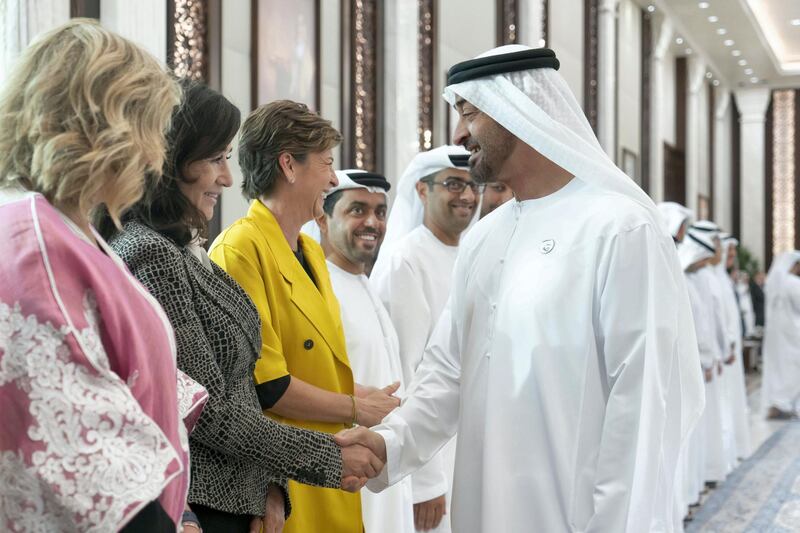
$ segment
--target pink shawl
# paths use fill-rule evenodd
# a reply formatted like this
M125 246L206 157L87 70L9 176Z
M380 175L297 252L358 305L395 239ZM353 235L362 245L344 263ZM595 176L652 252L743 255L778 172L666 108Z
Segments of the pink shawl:
M98 236L105 253L79 237L42 195L0 189L0 249L5 254L0 265L0 483L0 529L107 531L119 530L148 502L157 499L178 526L188 487L188 432L198 417L206 398L204 389L176 369L174 339L168 320L158 305Z

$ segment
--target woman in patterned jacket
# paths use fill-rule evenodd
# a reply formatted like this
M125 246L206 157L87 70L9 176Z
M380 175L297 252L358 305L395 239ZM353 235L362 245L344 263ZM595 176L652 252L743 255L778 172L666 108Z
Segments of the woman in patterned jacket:
M369 463L370 455L364 450L340 450L330 435L294 428L276 422L263 415L251 374L262 345L259 316L249 297L235 281L209 259L203 247L206 228L223 189L233 184L228 164L232 139L240 126L239 110L221 95L201 84L183 81L184 105L173 117L162 179L150 179L143 199L123 217L124 231L116 234L112 225L102 224L112 246L134 274L163 306L176 332L178 367L206 387L210 398L190 438L192 472L189 503L196 516L184 517L184 531L193 531L198 522L206 533L259 531L263 519L265 532L280 531L290 508L286 490L287 479L323 487L341 488L344 477L374 475L382 465ZM361 487L352 477L345 483L351 491Z

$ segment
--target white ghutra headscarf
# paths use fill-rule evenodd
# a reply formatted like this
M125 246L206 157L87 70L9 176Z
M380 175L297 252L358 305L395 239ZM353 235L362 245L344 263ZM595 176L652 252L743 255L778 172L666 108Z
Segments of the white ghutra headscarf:
M470 153L462 147L451 145L444 145L416 155L405 170L398 183L395 200L387 221L387 230L381 248L380 255L387 257L393 246L413 230L423 223L424 207L417 193L416 184L422 179L432 174L448 168L455 168L467 170L467 159ZM476 205L476 216L480 210Z

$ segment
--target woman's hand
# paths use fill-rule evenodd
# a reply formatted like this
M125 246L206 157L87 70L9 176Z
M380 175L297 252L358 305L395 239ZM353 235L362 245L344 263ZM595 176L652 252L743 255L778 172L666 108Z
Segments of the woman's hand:
M263 517L256 517L251 521L250 528L250 533L282 533L285 522L285 506L283 492L281 488L273 484L269 484L266 502L266 515Z
M400 399L392 395L399 389L400 383L396 382L382 389L376 389L365 396L356 398L356 412L357 410L356 422L361 426L371 427L380 423L385 416L400 405Z

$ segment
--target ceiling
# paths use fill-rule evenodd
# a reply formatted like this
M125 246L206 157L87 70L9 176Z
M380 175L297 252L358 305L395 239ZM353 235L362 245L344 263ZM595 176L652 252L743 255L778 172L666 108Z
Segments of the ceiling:
M800 0L638 0L643 7L660 11L672 19L675 30L672 42L673 50L677 56L699 54L706 60L709 72L708 76L733 88L762 86L779 87L800 87Z

